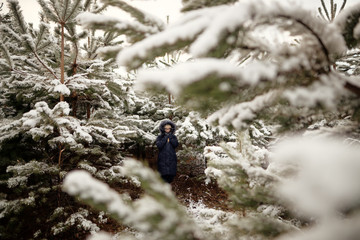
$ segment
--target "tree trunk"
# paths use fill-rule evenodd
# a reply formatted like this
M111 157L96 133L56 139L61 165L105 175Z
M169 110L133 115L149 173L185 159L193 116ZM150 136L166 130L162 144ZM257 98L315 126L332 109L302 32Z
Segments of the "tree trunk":
M91 106L90 103L87 103L87 119L89 119L91 114L90 109Z
M64 84L64 77L65 79L64 72L64 27L65 23L63 22L59 23L61 24L61 59L60 66L61 74L61 78L60 80L61 84ZM64 101L64 97L62 93L60 93L60 101Z
M77 102L78 98L76 90L75 92L74 90L71 94L72 104L72 109L74 118L75 117L77 117Z

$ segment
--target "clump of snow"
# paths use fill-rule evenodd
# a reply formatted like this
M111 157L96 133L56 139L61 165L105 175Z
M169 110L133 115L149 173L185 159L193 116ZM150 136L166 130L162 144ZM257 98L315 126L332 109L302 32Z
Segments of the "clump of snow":
M69 96L70 95L70 91L68 87L64 84L58 84L60 85L56 85L53 90L53 91L61 94L65 96Z

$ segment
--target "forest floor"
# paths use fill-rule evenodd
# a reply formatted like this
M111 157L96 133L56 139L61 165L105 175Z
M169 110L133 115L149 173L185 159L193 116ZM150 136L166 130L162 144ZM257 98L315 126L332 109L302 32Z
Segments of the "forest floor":
M201 176L191 177L188 175L182 174L177 175L172 184L172 189L177 197L180 203L186 206L194 202L201 202L209 208L217 209L225 211L229 211L228 204L228 197L225 191L218 187L218 185L214 182L206 184L204 178Z
M233 211L228 206L228 196L225 191L218 187L217 183L213 181L207 184L205 182L205 174L198 171L195 173L184 170L180 170L171 185L173 191L181 204L187 208L190 215L198 215L202 211L206 211L209 209L214 210L222 214ZM120 193L127 192L134 200L139 198L143 193L142 189L130 184L129 185L115 186L111 186ZM101 228L104 230L115 234L124 231L131 231L126 227L120 225L114 221L109 219L109 221ZM203 222L203 219L199 220Z

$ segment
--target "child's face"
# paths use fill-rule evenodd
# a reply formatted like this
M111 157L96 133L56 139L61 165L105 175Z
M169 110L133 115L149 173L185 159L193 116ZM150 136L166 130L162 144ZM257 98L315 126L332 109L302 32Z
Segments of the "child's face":
M169 125L165 125L165 127L164 128L166 133L169 133L171 130L171 126Z

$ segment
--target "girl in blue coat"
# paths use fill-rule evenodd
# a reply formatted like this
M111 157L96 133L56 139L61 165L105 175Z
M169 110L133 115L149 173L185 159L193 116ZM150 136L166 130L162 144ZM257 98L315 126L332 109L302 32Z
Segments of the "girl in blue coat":
M176 175L177 167L177 158L176 154L175 149L178 145L178 141L175 135L174 135L176 128L175 124L169 120L165 120L160 123L159 129L161 134L156 138L156 144L159 150L158 159L158 171L160 172L162 179L166 182L171 183Z

